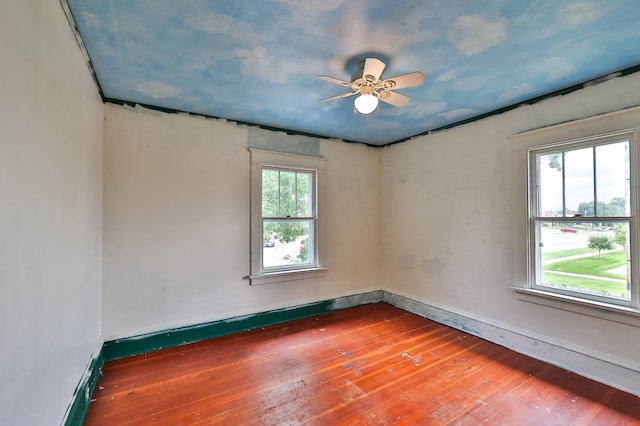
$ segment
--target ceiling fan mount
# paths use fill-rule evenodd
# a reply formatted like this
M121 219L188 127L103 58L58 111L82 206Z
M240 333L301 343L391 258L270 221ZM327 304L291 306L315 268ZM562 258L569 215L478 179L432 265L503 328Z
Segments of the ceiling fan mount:
M351 96L359 95L354 102L354 110L362 114L369 114L377 109L379 100L397 107L401 107L407 104L410 98L408 96L393 92L390 90L419 86L424 83L424 75L418 71L386 79L380 79L385 66L384 62L376 58L370 57L359 63L357 70L351 75L351 82L324 75L319 75L318 79L341 85L353 91L321 100L323 102Z

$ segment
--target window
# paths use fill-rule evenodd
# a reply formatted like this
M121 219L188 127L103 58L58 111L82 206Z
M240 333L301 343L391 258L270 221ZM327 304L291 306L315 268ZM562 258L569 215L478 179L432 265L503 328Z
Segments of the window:
M607 306L638 309L638 295L637 234L638 230L636 201L635 168L635 133L630 131L593 137L528 149L529 185L528 229L529 233L529 288L566 299Z
M320 209L324 174L325 159L251 149L252 168L251 213L251 273L250 278L252 284L268 283L315 277L323 275L325 271L321 262L321 233L322 229Z

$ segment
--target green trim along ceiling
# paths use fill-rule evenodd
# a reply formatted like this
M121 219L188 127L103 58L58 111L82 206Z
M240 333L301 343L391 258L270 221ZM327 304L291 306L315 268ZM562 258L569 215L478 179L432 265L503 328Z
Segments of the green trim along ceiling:
M416 0L403 1L379 0L374 2L274 0L196 1L178 2L171 0L138 1L60 0L104 101L124 105L139 105L162 111L212 117L286 133L355 142L373 146L385 146L510 109L606 79L637 69L640 53L640 32L635 31L640 15L636 0L596 1L481 1L451 0L439 2ZM319 74L348 80L365 58L377 58L385 64L378 77L385 79L416 71L424 72L426 79L424 86L393 88L411 99L401 110L382 101L375 113L364 115L353 113L353 98L319 102L345 91L315 78Z

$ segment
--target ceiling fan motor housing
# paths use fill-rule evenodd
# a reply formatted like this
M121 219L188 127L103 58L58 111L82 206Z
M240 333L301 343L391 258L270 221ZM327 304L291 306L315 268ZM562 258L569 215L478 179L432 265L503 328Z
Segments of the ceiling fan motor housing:
M374 89L375 89L373 85L364 84L360 86L360 94L363 95L368 95L372 94L377 95L377 94Z
M397 107L401 107L407 104L409 100L408 96L394 92L391 90L410 87L419 86L424 83L424 75L418 71L386 79L382 79L381 75L386 65L379 59L372 57L360 62L356 70L351 76L350 81L346 81L336 78L324 75L318 76L320 79L350 88L352 91L321 100L322 102L357 95L360 100L371 97L382 101Z

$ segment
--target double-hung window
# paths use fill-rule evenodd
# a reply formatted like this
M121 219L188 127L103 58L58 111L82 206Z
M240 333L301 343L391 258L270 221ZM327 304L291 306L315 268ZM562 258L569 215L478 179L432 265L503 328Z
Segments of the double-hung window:
M251 284L275 282L314 277L324 274L321 261L321 233L322 229L320 210L325 161L321 158L280 153L251 149L252 168L251 215Z
M529 189L529 289L566 299L604 306L638 309L638 267L636 187L635 183L636 165L634 160L636 150L635 131L626 131L528 149Z

